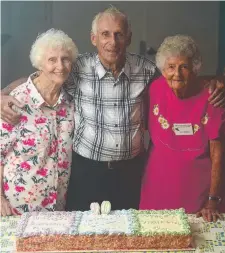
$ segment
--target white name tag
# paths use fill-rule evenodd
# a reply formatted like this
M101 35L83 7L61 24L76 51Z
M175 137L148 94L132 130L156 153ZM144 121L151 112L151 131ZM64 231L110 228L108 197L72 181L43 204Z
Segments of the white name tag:
M175 124L173 125L174 131L176 135L193 135L193 128L191 123L187 123L183 124Z

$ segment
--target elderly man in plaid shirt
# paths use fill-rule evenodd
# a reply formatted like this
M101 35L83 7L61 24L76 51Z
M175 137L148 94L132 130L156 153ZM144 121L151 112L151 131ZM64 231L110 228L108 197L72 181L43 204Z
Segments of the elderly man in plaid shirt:
M109 8L94 18L92 25L91 39L92 43L97 49L99 53L89 53L79 56L67 84L68 92L75 98L75 126L73 148L74 152L72 170L68 192L67 205L67 210L88 210L91 202L101 202L105 200L111 201L113 209L119 209L138 208L142 173L144 165L144 131L145 127L144 102L146 87L153 79L160 75L155 65L149 60L135 54L126 53L126 49L131 40L131 31L127 16L115 8Z
M79 56L73 66L71 74L65 86L68 92L73 96L75 104L75 124L73 148L73 159L71 176L67 196L67 210L88 210L92 202L101 202L105 200L110 200L113 209L126 209L133 208L138 209L142 174L145 160L144 137L146 115L145 111L147 104L145 100L148 85L161 74L154 63L143 57L135 54L127 53L126 49L131 41L131 28L127 16L116 8L111 7L96 15L92 23L91 39L92 43L97 49L98 53L88 53ZM5 106L1 116L7 121L11 122L17 118L12 116L13 112ZM213 102L224 103L220 90L216 89L212 95L220 93ZM6 98L16 105L22 106L12 98Z

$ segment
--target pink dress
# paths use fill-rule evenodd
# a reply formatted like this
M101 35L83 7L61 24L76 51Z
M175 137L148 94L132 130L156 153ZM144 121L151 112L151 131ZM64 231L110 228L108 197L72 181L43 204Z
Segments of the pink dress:
M211 163L209 149L209 140L218 138L224 129L225 110L221 108L215 108L207 102L209 94L207 89L205 89L197 95L187 99L178 99L169 87L163 76L153 82L149 90L150 101L149 120L149 131L152 145L142 184L140 205L140 209L153 209L157 210L164 209L174 209L183 207L189 213L194 213L200 210L203 206L208 197L210 187L211 171ZM175 135L174 124L186 124L191 122L193 129L193 135ZM224 204L222 210L225 211Z

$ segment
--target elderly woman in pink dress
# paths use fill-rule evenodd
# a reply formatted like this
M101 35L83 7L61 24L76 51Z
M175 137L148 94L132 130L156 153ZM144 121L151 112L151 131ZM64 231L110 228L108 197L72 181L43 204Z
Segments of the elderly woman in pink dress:
M62 85L68 77L72 64L76 59L78 52L76 46L70 37L60 30L51 29L46 32L38 36L32 47L30 54L30 59L33 66L40 71L30 75L27 81L11 92L10 94L26 105L23 109L19 109L22 115L20 123L15 126L9 124L3 121L0 122L1 140L0 148L1 152L1 216L16 214L20 214L30 211L45 211L64 210L65 202L65 196L70 173L71 158L72 150L72 139L74 124L74 106L67 94L63 89Z
M170 209L185 208L187 213L196 213L208 221L216 221L220 217L220 211L225 212L224 204L221 202L225 193L224 186L222 166L223 149L221 141L224 135L225 113L224 109L214 107L208 103L209 94L207 89L203 89L197 77L202 64L199 50L196 44L191 37L180 35L165 38L158 51L156 57L156 64L162 72L162 76L151 84L149 91L150 100L149 121L149 131L152 142L148 161L143 179L140 204L140 209Z

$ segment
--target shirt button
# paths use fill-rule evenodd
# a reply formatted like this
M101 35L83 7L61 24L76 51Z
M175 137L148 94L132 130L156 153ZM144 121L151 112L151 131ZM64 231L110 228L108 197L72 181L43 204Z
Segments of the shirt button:
M116 102L115 104L114 102L114 106L117 106Z
M118 124L115 124L115 127L118 127Z

